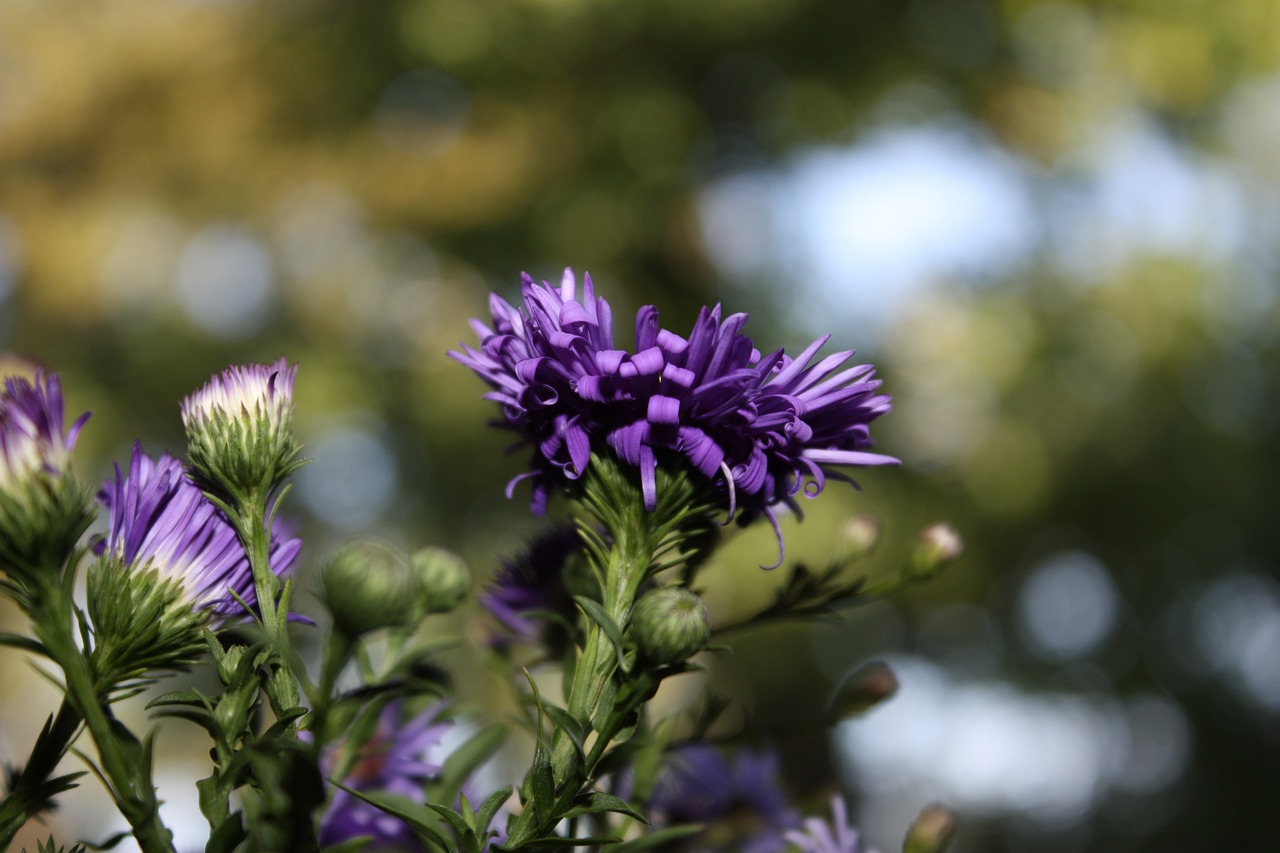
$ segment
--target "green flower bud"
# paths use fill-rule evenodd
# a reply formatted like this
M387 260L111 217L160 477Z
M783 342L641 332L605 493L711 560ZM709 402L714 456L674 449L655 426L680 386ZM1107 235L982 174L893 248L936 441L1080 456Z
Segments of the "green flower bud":
M653 663L671 665L681 663L704 647L710 636L710 619L705 605L698 596L682 587L667 587L646 593L638 602L632 616L631 631L641 656Z
M470 591L471 583L470 573L466 564L459 555L442 548L428 547L417 550L412 554L410 564L419 586L419 609L422 614L449 612L456 608L466 597Z
M955 814L940 804L935 803L928 806L922 811L910 828L903 845L903 853L940 853L946 848L956 831L958 824Z
M418 585L402 556L388 546L372 540L358 540L344 545L321 572L322 599L332 615L335 628L352 638L377 629L405 626L413 621L419 593Z
M832 701L828 716L828 722L834 724L844 719L864 713L895 694L899 685L897 678L890 667L882 661L873 661L863 665L851 673L843 682Z
M963 551L963 543L959 533L951 525L944 523L935 523L925 528L921 533L909 559L908 571L913 578L922 580L934 577L948 564L958 558Z
M207 647L202 632L209 619L209 611L195 609L180 580L163 575L154 565L128 566L119 558L104 555L88 572L86 594L88 616L93 638L91 660L99 690L108 693L154 670L177 669L192 664Z
M192 472L203 486L240 501L253 494L264 495L302 464L297 458L301 448L293 436L293 387L297 369L282 358L273 364L232 366L182 401L181 413L188 440L188 456Z
M846 521L841 530L841 550L846 560L855 560L865 556L872 552L879 542L881 535L881 523L874 515L861 513L853 516Z

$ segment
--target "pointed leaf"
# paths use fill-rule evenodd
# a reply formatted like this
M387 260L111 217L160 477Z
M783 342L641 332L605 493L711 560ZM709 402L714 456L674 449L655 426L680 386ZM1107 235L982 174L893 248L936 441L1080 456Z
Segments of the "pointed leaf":
M576 798L572 807L561 816L565 818L571 818L587 814L610 812L622 814L640 821L648 826L649 821L640 813L623 800L615 796L600 791L591 791Z
M428 806L416 803L407 797L386 792L361 792L348 787L336 780L330 780L331 783L360 800L384 812L400 819L410 827L426 837L433 843L447 850L451 848L432 823L436 822L435 814Z

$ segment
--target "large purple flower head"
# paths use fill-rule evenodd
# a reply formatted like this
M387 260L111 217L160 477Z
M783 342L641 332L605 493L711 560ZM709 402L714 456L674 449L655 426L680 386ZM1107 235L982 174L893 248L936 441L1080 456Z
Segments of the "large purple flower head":
M789 830L785 835L786 840L799 849L800 853L875 853L874 850L863 850L860 844L858 831L849 823L847 809L844 799L839 796L833 796L831 801L832 817L829 822L818 818L805 818L802 829Z
M256 607L256 595L250 563L236 532L221 511L189 479L180 461L166 454L154 461L135 444L127 476L117 464L115 477L106 481L97 498L109 514L107 535L94 547L97 553L119 559L127 568L154 568L161 578L175 580L183 586L185 599L197 610L209 610L216 622L225 622L248 616L237 597L251 607ZM289 572L302 544L299 539L282 536L277 522L269 551L271 569L280 577Z
M638 469L646 508L656 508L659 457L684 458L709 486L720 490L731 515L739 507L749 516L764 514L776 525L773 508L781 502L797 510L796 495L817 496L829 477L849 479L834 467L896 464L897 459L871 452L870 423L892 407L870 365L845 366L854 353L848 350L816 359L827 337L820 338L793 360L780 349L764 357L742 331L747 314L722 315L720 307L703 309L687 339L660 326L657 309L647 305L636 314L635 353L614 348L611 311L587 277L583 301L576 300L576 278L568 269L559 288L524 277L523 304L517 309L495 295L491 299L493 328L473 320L481 349L450 353L494 387L486 397L501 404L505 424L536 446L531 472L516 478L533 477L535 512L543 509L553 485L582 477L594 453L608 453Z
M657 823L664 825L687 823L706 824L706 829L689 840L681 849L703 853L730 853L778 853L787 849L785 833L800 824L800 816L789 804L779 784L779 760L776 752L741 750L731 761L725 754L711 746L695 744L672 753L658 780L649 804Z
M66 470L77 436L90 413L82 414L64 435L64 407L60 380L57 375L38 371L33 382L21 377L6 377L0 397L0 491L10 495L40 475L58 476Z
M452 728L452 722L440 719L443 703L434 704L412 719L404 721L401 703L391 702L383 709L373 736L362 748L354 765L343 780L343 784L356 791L383 791L421 800L424 783L441 773L444 756L443 740ZM409 826L392 816L338 788L322 818L319 839L322 845L332 845L361 836L371 836L366 849L425 850ZM325 762L332 764L331 755Z

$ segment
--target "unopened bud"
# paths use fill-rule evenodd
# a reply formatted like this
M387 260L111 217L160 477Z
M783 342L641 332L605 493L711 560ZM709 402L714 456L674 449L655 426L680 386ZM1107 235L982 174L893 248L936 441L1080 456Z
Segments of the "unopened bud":
M417 584L404 559L389 547L372 540L359 540L344 545L321 573L322 597L333 618L335 627L351 638L377 629L404 626L412 620L418 597Z
M947 846L956 832L958 821L956 815L943 805L935 803L925 807L910 828L904 842L903 849L904 853L941 853Z
M646 659L657 664L675 665L681 663L704 647L710 636L710 619L705 605L698 596L682 587L667 587L646 593L637 604L632 617L632 632L640 654Z
M848 519L841 529L841 551L846 560L855 560L865 556L875 549L881 537L881 523L875 516L865 513L859 513Z
M863 665L850 674L841 685L832 701L828 716L829 723L836 723L846 718L862 714L895 694L899 685L897 678L889 665L881 661L873 661Z
M958 558L963 551L963 543L959 533L951 525L944 523L936 523L924 528L910 557L908 569L913 578L924 580L935 576L948 564Z
M449 612L456 608L465 598L470 591L471 579L467 565L458 554L441 548L429 547L414 551L409 565L419 584L419 611L424 614Z

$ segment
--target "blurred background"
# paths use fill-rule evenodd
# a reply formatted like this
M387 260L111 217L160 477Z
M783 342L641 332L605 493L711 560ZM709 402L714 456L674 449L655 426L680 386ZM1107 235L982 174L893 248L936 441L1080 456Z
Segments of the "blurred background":
M198 0L96 4L10 0L0 5L0 349L10 370L36 361L62 372L72 413L94 410L76 453L79 473L98 481L139 437L152 452L184 449L177 401L229 363L286 356L300 364L297 421L311 459L290 499L313 564L342 536L370 530L404 545L441 544L466 554L480 581L539 524L501 489L526 458L507 455L478 381L444 353L472 336L465 320L485 315L489 290L516 299L520 271L555 279L565 265L590 271L620 317L651 301L672 328L688 328L703 302L749 311L757 345L796 352L820 333L878 363L896 409L875 426L879 448L905 465L860 476L861 493L833 483L801 524L785 522L789 556L818 562L838 552L842 521L856 511L880 516L886 543L858 569L892 575L919 527L944 518L962 530L968 551L942 578L885 602L854 605L839 624L775 626L736 638L737 653L712 660L708 687L746 702L750 730L782 746L790 790L819 804L839 784L874 845L896 850L911 814L939 799L962 815L958 851L1274 850L1274 805L1280 792L1280 528L1272 495L1279 476L1280 3L1176 0L387 0ZM776 547L768 529L745 532L716 565L708 600L724 622L766 600L784 575L759 571ZM56 698L17 653L0 654L0 761L20 761ZM814 723L839 679L870 657L890 660L903 683L898 696L862 719L825 731ZM166 739L193 764L165 764L158 775L182 844L198 843L201 827L189 781L202 775L203 734L167 722ZM118 828L90 779L55 818L65 843ZM484 697L492 677L462 669L459 683ZM0 605L0 630L23 630L18 613Z

